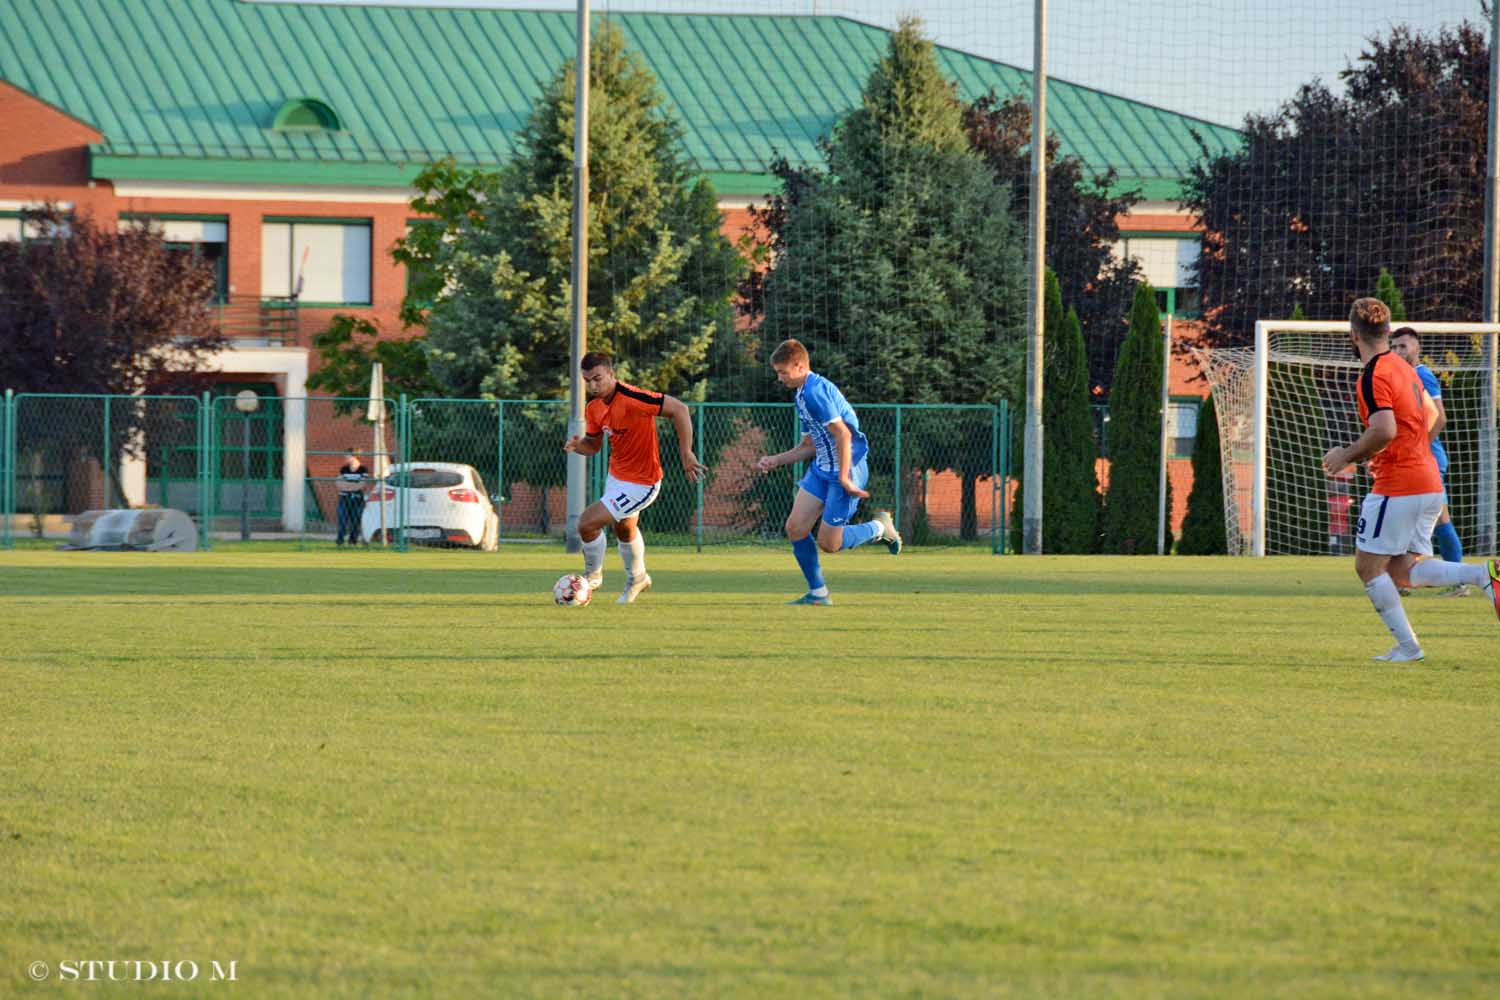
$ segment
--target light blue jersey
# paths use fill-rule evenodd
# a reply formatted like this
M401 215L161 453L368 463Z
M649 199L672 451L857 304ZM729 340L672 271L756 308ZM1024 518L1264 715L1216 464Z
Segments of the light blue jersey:
M868 441L860 430L857 416L839 389L832 382L816 373L810 373L796 393L795 402L803 431L810 436L816 450L813 466L819 472L836 477L839 471L836 441L826 425L835 420L841 420L851 433L851 464L857 466L863 461L868 451Z
M1438 379L1426 364L1418 364L1415 369L1428 395L1435 400L1442 399L1441 386ZM1436 460L1441 474L1445 475L1449 464L1449 460L1445 448L1439 439L1434 438L1431 443L1431 450Z

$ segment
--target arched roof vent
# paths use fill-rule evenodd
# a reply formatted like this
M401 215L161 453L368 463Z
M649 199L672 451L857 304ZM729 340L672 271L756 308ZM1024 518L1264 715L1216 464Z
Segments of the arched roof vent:
M285 101L278 110L272 124L273 129L284 131L343 131L344 126L337 114L327 103L312 97L298 97Z

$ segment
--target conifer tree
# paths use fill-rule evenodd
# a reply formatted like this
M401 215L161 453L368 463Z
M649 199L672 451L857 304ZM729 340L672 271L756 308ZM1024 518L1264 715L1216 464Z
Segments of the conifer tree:
M1161 448L1160 399L1164 363L1161 324L1154 291L1148 283L1139 284L1131 312L1130 328L1119 352L1110 400L1108 447L1110 464L1109 483L1104 503L1102 550L1109 553L1140 554L1154 553L1157 533ZM1172 505L1168 483L1168 510ZM1167 550L1172 546L1169 532Z
M756 337L763 352L789 336L807 343L815 369L837 382L852 402L996 403L1014 381L1024 352L1022 323L1025 299L1024 240L1009 211L1009 193L970 146L955 88L942 74L933 45L910 18L891 36L886 53L869 75L860 106L839 122L824 147L828 170L795 170L779 164L785 191L758 217L766 233L772 266L746 289L753 316L764 316ZM918 422L934 433L908 433L903 448L933 469L953 468L964 480L960 535L976 536L976 481L991 468L989 421Z
M1392 323L1406 322L1407 317L1406 309L1402 295L1393 277L1387 268L1382 267L1377 278L1376 297L1386 304L1390 310Z
M469 170L444 161L419 176L416 209L437 216L402 242L396 255L418 274L404 316L428 322L426 347L433 376L454 396L544 398L565 396L570 372L572 196L575 65L569 60L549 82L521 133L519 157L500 172ZM715 194L706 179L694 177L680 143L681 129L668 114L657 81L638 56L626 49L622 33L606 21L595 31L591 48L588 348L615 353L620 377L653 389L701 399L712 339L732 327L729 301L743 270L737 253L721 233Z
M1086 349L1077 312L1070 307L1065 311L1058 276L1048 268L1045 279L1044 316L1043 426L1044 430L1043 551L1047 553L1081 553L1095 550L1101 506L1096 471L1097 445L1094 435ZM1011 519L1011 547L1019 552L1022 540L1020 524L1024 507L1024 487L1019 464L1013 473L1019 484L1014 496Z
M1193 484L1188 499L1187 510L1176 552L1182 555L1208 555L1225 554L1227 550L1220 436L1214 398L1210 395L1199 410L1199 420L1192 458Z

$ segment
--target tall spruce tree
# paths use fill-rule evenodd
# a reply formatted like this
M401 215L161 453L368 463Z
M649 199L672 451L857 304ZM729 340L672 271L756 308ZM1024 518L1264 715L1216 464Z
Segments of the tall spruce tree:
M421 343L431 376L447 396L557 400L565 395L570 381L572 192L576 65L569 60L546 85L521 133L517 159L499 171L463 167L447 159L419 174L413 209L425 216L392 252L412 276L401 316L406 325L428 327ZM706 396L707 359L714 338L733 332L732 296L746 264L720 230L722 219L709 181L695 176L680 145L681 129L670 116L656 80L638 56L626 50L622 32L605 20L594 33L590 52L589 349L612 351L622 379L692 399ZM564 432L561 409L536 405L505 423L505 492L514 480L545 487L561 483L566 469L558 447ZM431 407L422 415L424 440L459 455L470 445L472 412ZM669 475L659 510L679 512L693 508L674 494L693 488ZM325 356L340 347L330 335Z
M763 321L754 335L763 353L784 338L795 337L808 345L815 369L833 379L854 402L995 403L1015 380L1023 354L1025 279L1021 234L1009 211L1009 192L970 148L954 86L942 76L933 47L910 18L891 35L887 52L869 75L860 106L839 122L824 147L828 170L777 168L786 187L758 217L772 265L747 286L748 310ZM990 427L981 421L965 421L909 437L909 450L935 468L952 468L964 479L960 534L976 535L976 484L991 469Z
M1176 551L1181 555L1208 555L1225 554L1227 550L1220 436L1215 401L1210 395L1201 408L1192 457L1193 483L1187 502L1187 509Z
M438 164L419 175L416 209L438 216L402 242L397 255L419 274L404 318L427 318L427 353L433 376L455 396L546 398L564 396L570 379L572 185L575 67L571 60L550 80L521 133L519 157L498 173ZM590 52L589 349L614 352L620 377L652 388L701 399L712 338L733 327L729 301L744 268L741 259L722 233L714 192L706 179L694 177L680 143L681 130L667 112L656 80L638 56L626 49L622 33L606 20L594 34Z
M1047 384L1044 407L1048 447L1044 449L1044 504L1043 549L1052 553L1086 553L1097 549L1102 502L1098 487L1096 459L1098 454L1093 425L1088 356L1078 314L1070 305L1055 341L1048 342L1045 380Z
M1387 268L1382 267L1377 278L1376 291L1376 296L1390 308L1392 323L1398 323L1406 321L1407 315L1403 298L1394 278Z
M828 171L809 170L787 180L780 231L772 234L776 262L764 277L762 345L772 345L789 336L805 341L818 367L855 400L890 402L983 402L997 400L1021 357L1025 286L1020 234L1008 211L1009 195L969 147L953 85L942 76L933 47L910 18L890 37L889 48L868 79L860 106L838 123L825 149Z
M1108 443L1110 464L1109 483L1104 503L1102 548L1108 553L1143 554L1154 552L1157 533L1161 444L1160 402L1164 357L1160 317L1151 285L1142 282L1137 289L1131 313L1130 327L1118 357L1110 400ZM1170 511L1171 501L1169 481L1167 502ZM1168 532L1167 551L1172 541Z

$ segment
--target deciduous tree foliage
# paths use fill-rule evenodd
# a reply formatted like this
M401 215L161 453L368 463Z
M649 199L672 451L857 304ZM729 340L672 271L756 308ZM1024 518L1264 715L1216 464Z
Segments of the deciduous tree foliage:
M192 254L168 249L161 234L140 224L105 229L87 214L70 217L52 207L28 215L27 225L45 237L25 242L0 242L0 387L27 393L157 395L195 392L203 386L203 359L223 344L211 311L215 280L211 265ZM16 406L17 467L29 470L33 486L54 477L62 480L61 510L78 511L101 502L107 506L124 504L118 473L121 457L142 457L145 425L151 424L150 446L160 448L179 443L191 448L195 433L191 401L41 400ZM37 514L46 509L44 500L33 498L26 503Z
M1273 113L1246 117L1244 146L1234 154L1206 159L1189 178L1185 202L1205 228L1203 253L1197 265L1209 343L1248 344L1256 318L1287 316L1299 302L1313 318L1343 318L1352 299L1371 293L1383 266L1400 279L1407 316L1414 321L1476 317L1482 308L1488 49L1483 28L1466 23L1428 35L1401 26L1370 42L1357 61L1340 74L1341 90L1313 81Z
M50 236L24 243L0 241L0 387L26 392L124 394L181 392L198 386L202 359L223 344L210 307L216 283L211 265L191 254L168 249L161 234L143 225L125 225L116 230L103 228L89 215L69 217L51 207L29 216L28 223Z

